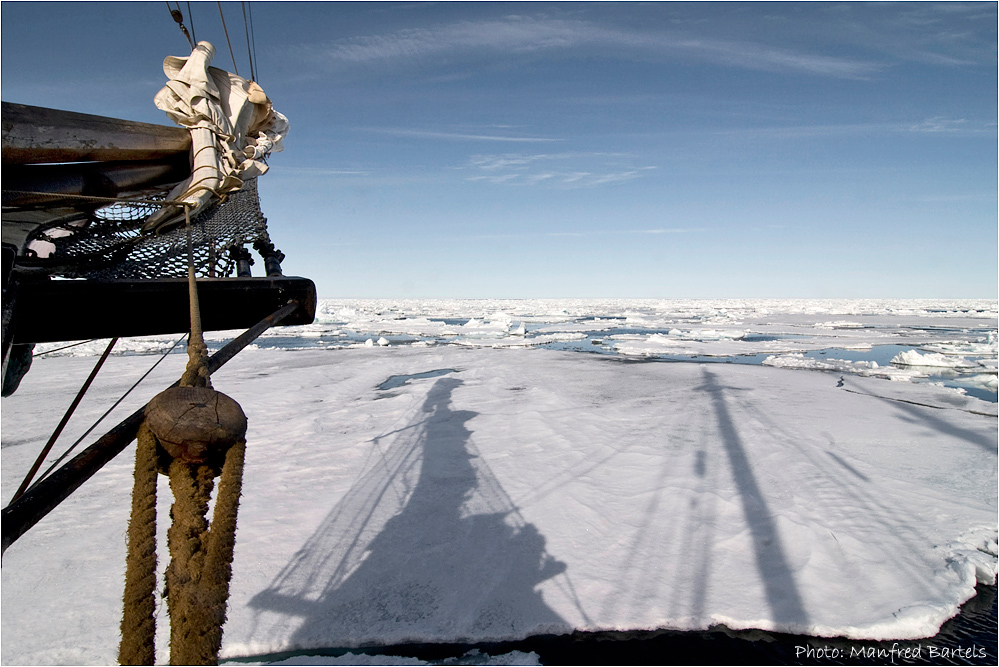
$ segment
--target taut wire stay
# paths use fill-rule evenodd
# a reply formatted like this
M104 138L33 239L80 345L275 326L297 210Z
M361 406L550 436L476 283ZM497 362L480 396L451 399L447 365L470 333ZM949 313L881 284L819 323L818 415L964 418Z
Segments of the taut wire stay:
M104 419L128 397L145 378L149 376L156 367L189 335L185 334L176 340L171 347L164 352L155 363L118 398L115 403L102 414L69 448L52 463L46 471L39 475L38 479L29 489L34 488L38 483L46 478Z
M249 23L249 29L251 38L254 69L257 73L259 72L258 68L259 62L257 58L255 40L255 36L252 12L252 3L249 3L248 9ZM259 79L253 79L259 83Z
M233 63L234 73L239 76L238 68L236 64L235 58L228 32L222 6L220 1L217 1L220 17L227 43L231 58Z
M11 500L13 502L20 498L28 488L31 481L81 401L118 340L115 336L110 341L105 350L52 434Z
M247 46L251 80L257 81L255 71L253 54L251 45L250 24L247 18L247 12L246 1L241 2Z
M188 15L191 25L191 32L194 42L197 43L196 31L195 29L193 13L191 9L191 4L188 0L187 5Z

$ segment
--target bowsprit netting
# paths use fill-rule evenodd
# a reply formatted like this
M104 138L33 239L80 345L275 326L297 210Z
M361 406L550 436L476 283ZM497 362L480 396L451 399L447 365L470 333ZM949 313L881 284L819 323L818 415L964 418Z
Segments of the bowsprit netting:
M159 207L152 204L119 202L98 209L92 214L90 224L69 236L57 237L43 233L35 238L48 241L56 246L53 257L66 263L60 273L66 277L105 280L186 277L189 263L187 233L183 224L163 233L142 233L142 225ZM281 275L274 267L283 257L273 246L267 233L267 222L260 209L256 179L246 180L239 190L230 192L222 201L197 214L191 222L194 273L201 277L226 277L232 275L241 261L245 263L240 275L245 275L252 261L244 246L251 243L268 263L268 275Z

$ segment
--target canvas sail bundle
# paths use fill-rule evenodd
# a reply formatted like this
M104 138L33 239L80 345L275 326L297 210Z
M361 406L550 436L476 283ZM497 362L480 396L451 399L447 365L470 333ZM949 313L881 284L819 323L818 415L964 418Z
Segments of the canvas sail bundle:
M170 81L155 97L156 106L165 111L174 122L190 130L192 138L192 172L190 177L175 187L168 195L168 199L191 203L193 215L226 193L239 188L245 180L254 178L266 172L268 168L264 160L269 153L282 150L281 143L289 128L287 118L275 111L261 86L236 75L210 66L216 50L210 43L203 41L197 44L190 57L185 58L170 56L165 59L163 69ZM144 226L146 230L158 230L178 222L183 216L183 206L171 205L163 208L149 217Z
M272 246L258 198L255 178L267 171L266 156L279 150L290 125L286 117L275 111L263 90L255 83L210 65L216 49L202 40L188 57L166 57L162 67L169 81L153 100L182 130L62 112L41 131L24 122L4 131L4 157L32 163L50 135L64 137L57 155L47 143L43 153L74 164L27 164L9 169L5 163L4 215L6 243L8 227L20 223L21 236L10 241L19 247L20 263L56 276L104 280L185 277L188 259L187 234L180 227L188 207L192 223L194 264L199 277L248 276L251 260L243 245L252 245L265 261L265 274L278 276L283 255ZM123 154L119 148L106 163L104 155L79 152L96 143L103 146L141 145L142 149ZM161 134L170 132L170 151L164 159ZM186 131L191 140L182 146L173 134ZM22 115L33 117L46 110L25 107ZM16 130L23 126L29 135L19 141ZM47 192L14 192L10 190L42 190ZM71 121L84 128L65 127Z

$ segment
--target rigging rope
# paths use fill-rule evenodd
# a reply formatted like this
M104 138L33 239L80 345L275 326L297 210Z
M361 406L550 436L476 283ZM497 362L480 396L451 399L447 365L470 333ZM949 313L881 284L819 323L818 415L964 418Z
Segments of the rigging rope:
M159 359L108 409L60 456L46 469L29 489L30 490L47 477L111 412L150 374L187 336L186 332L165 352L161 355Z
M234 71L237 76L239 75L238 71L226 24L220 0L217 2L220 16L223 28L230 54L233 63Z
M248 54L248 56L250 67L251 80L256 81L256 78L253 59L253 55L251 47L251 43L249 23L247 17L246 1L241 3L242 7Z
M187 39L193 51L195 46L195 42L192 38L187 29L183 23L183 15L180 9L179 2L176 2L177 6L177 9L172 9L168 0L166 3L171 16L178 25L181 31Z
M54 349L41 352L37 352L33 353L32 357L38 357L43 355L50 354L72 348L81 345L93 342L100 339L91 339L84 341L79 341L75 343Z
M170 638L171 664L217 664L225 619L245 449L246 418L236 401L212 389L202 329L190 238L190 207L184 206L189 245L188 275L191 321L187 367L178 386L163 391L148 403L138 437L131 517L128 532L128 551L119 655L120 664L152 664L155 656L155 598L156 471L166 469L174 497L167 540L171 561L166 571L166 595L171 626ZM206 518L215 476L221 477L211 524Z
M117 336L111 339L104 352L96 364L47 442L44 446L11 500L12 503L22 496L27 489L31 481L81 401L118 340Z
M191 32L194 42L197 43L197 39L196 34L193 13L191 8L191 4L188 0L187 3L188 17L191 23Z
M252 44L253 61L256 65L254 66L258 68L259 64L256 53L255 36L252 13L252 3L250 3L248 8L249 20L249 26ZM253 79L259 83L259 79Z
M3 195L14 196L40 196L58 199L69 199L108 205L121 203L130 204L145 204L158 206L169 205L184 205L185 202L181 200L132 198L128 197L116 197L96 196L66 193L33 191L17 190L3 190Z

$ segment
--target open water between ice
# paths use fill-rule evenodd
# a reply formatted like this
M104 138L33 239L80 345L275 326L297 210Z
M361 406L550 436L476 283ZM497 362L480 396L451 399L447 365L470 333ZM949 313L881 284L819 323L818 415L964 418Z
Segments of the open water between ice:
M347 345L358 345L379 337L387 347L417 343L435 345L464 343L460 337L438 338L420 338L409 335L395 335L377 332L337 332L326 335L312 336L290 335L273 335L260 338L255 345L262 349L339 349ZM825 360L830 359L854 362L874 362L882 367L891 367L893 359L901 353L924 350L919 346L892 343L872 346L866 349L831 347L818 350L808 350L801 353L806 359ZM944 386L963 390L967 395L994 403L999 402L996 390L976 385L971 379L981 372L946 368L926 369L925 377L913 378L918 382L935 382ZM528 346L545 349L614 356L622 356L608 337L589 332L585 337L573 340L543 340ZM642 359L654 362L724 363L762 365L773 353L761 352L749 354L650 354ZM741 340L748 343L795 339L794 335L770 336L757 334L745 336ZM614 335L665 334L669 332L653 329L615 329ZM222 346L223 342L208 342L210 351L214 352ZM184 353L184 348L178 348L177 353ZM969 357L974 362L981 357Z

